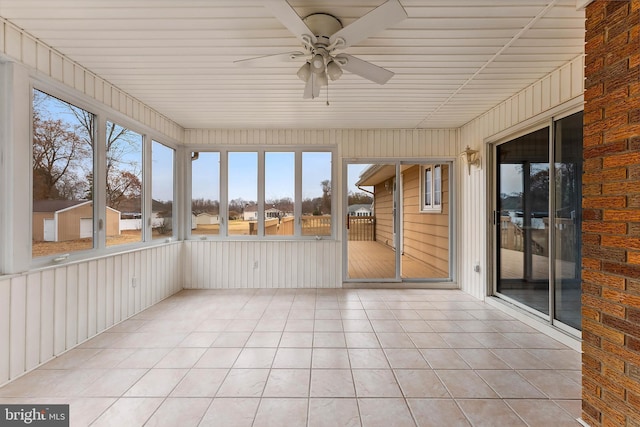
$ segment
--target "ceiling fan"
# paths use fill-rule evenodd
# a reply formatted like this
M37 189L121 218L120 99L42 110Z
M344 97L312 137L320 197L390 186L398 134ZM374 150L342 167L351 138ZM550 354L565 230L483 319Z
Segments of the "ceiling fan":
M344 28L338 17L325 13L314 13L302 18L295 11L286 0L266 0L265 5L282 24L287 28L302 42L304 50L245 59L233 62L244 63L266 59L278 59L286 61L305 59L304 63L297 72L297 76L306 83L303 98L307 99L318 97L322 86L328 85L328 79L337 80L345 70L382 85L386 83L394 74L393 72L348 54L335 52L355 44L407 18L407 14L398 0L389 0Z

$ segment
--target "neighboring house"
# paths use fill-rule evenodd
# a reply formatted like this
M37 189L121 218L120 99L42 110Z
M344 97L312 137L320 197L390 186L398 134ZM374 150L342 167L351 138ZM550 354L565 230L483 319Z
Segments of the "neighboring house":
M280 218L284 216L284 212L278 209L274 208L270 208L265 210L265 218Z
M34 241L67 241L93 237L93 201L55 200L41 200L33 202L33 216L32 225ZM120 211L107 207L106 229L109 236L120 235Z
M209 225L218 224L220 223L220 219L219 214L213 214L208 212L204 212L197 215L196 220L196 224L199 225Z
M251 208L247 208L243 213L243 220L246 221L254 221L258 219L258 216L257 207L253 207Z
M355 205L350 205L348 208L348 215L351 216L372 216L373 214L373 205L371 204L353 204Z

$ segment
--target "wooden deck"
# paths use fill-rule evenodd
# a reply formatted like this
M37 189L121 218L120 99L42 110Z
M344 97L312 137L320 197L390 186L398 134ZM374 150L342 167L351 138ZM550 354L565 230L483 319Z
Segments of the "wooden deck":
M348 279L395 279L395 251L391 248L381 243L372 241L348 241ZM437 270L423 262L408 256L402 255L401 260L401 277L414 279L429 278L445 278L449 276L447 272Z

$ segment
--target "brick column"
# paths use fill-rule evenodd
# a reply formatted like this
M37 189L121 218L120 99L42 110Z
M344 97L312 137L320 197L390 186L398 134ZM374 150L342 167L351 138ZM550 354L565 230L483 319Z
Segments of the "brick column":
M583 292L582 296L583 336L583 420L593 426L640 426L640 0L595 0L586 9L586 46L584 131L583 224Z

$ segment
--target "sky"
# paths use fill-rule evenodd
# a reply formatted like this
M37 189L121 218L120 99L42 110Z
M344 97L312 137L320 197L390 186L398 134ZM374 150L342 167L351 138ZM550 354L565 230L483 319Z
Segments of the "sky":
M295 199L295 154L291 152L265 152L265 201L284 198ZM258 157L256 152L228 152L228 196L229 200L241 198L246 201L257 201L257 167ZM220 200L220 152L200 152L198 160L192 161L192 198L197 199L201 198L213 200ZM322 181L331 179L331 152L302 152L302 199L322 197Z

